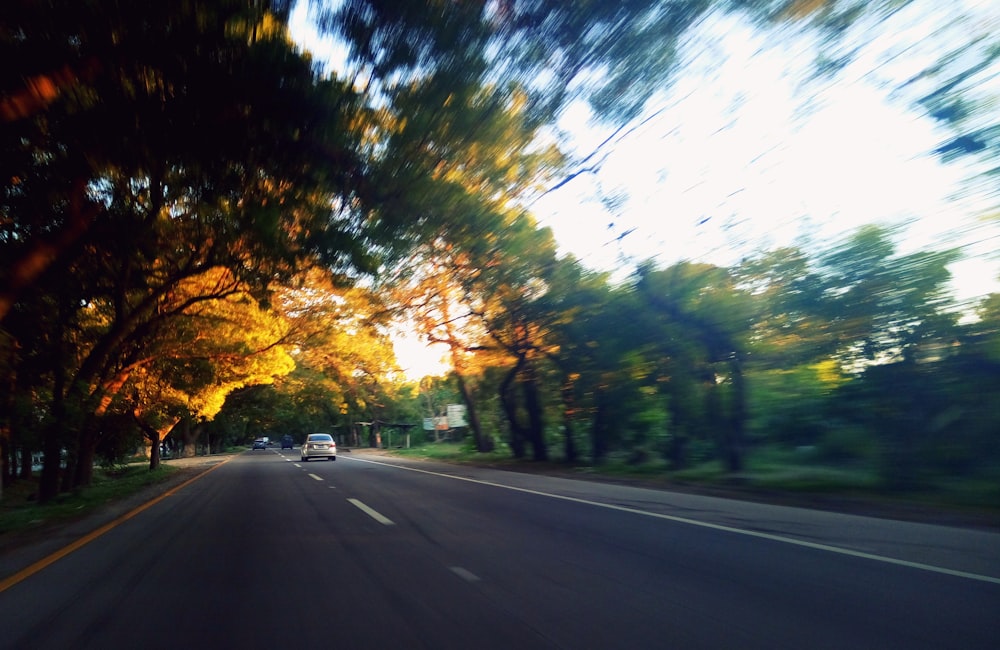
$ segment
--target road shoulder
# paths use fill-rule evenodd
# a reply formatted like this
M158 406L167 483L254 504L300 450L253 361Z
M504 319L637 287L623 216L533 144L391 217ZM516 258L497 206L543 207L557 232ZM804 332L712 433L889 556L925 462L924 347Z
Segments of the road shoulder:
M0 579L6 578L56 552L88 534L113 521L191 479L232 458L235 454L219 454L170 460L163 463L177 469L165 480L145 487L126 497L98 508L75 520L57 522L29 530L0 534Z

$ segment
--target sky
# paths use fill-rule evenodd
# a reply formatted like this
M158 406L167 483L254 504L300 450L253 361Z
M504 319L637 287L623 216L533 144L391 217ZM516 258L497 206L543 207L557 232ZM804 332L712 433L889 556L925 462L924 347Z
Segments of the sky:
M999 201L985 189L970 190L965 182L976 170L962 161L946 164L931 152L947 137L940 125L902 101L892 103L883 84L911 76L930 61L911 52L886 64L893 42L874 40L835 81L807 82L814 59L807 36L776 43L732 17L705 24L690 45L690 64L653 106L659 116L615 145L598 174L582 176L531 206L540 223L552 228L563 250L575 254L591 267L627 271L635 261L652 257L665 265L684 259L729 266L759 251L809 240L818 248L835 243L860 226L873 223L897 227L900 252L960 245L970 257L953 267L953 290L963 300L1000 290L1000 219L990 223L982 218ZM559 124L582 155L593 149L609 132L589 125L589 109L578 104L568 110ZM899 42L919 41L934 33L933 6L925 2L929 11L912 12L883 27ZM620 200L613 211L602 205L601 196Z
M707 19L687 42L685 65L671 87L652 100L648 113L656 116L611 146L598 173L585 174L530 205L539 224L552 229L562 253L572 253L586 265L624 278L636 262L653 257L663 266L685 259L728 266L769 249L798 243L818 250L831 246L862 225L879 224L895 228L899 252L960 247L967 257L952 266L952 289L959 300L972 300L1000 289L1000 218L996 217L997 194L990 186L967 183L977 170L970 161L944 162L932 152L949 134L904 98L893 98L889 90L928 66L955 37L940 27L960 7L970 13L973 29L1000 29L1000 3L965 0L943 3L927 0L917 2L866 32L851 62L833 79L819 79L813 74L817 43L806 33L763 34L735 16ZM567 150L584 157L609 135L610 129L595 124L586 104L569 105L553 133ZM403 339L397 347L401 364L417 375L440 368L441 350ZM293 36L319 60L343 61L343 52L318 40L300 9L292 15ZM983 90L1000 98L1000 71L991 81L999 86Z

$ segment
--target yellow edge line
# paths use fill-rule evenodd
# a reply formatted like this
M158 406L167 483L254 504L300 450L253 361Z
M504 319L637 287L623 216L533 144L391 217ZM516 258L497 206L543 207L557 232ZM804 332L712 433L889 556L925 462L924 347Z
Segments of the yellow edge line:
M96 539L121 524L177 492L231 460L231 457L216 464L202 472L112 521L81 537L68 545L7 578L0 582L0 593L19 583Z

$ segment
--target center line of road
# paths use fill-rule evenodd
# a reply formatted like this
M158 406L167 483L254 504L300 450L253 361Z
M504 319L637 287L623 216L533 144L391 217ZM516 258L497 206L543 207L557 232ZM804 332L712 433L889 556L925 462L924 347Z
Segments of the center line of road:
M308 476L309 476L315 480L319 481L323 481L324 479L317 475L312 473L309 473Z
M384 525L394 525L394 522L375 510L371 508L359 500L354 498L348 498L348 501L380 523Z
M769 533L740 528L624 506L507 485L499 483L366 459L352 458L350 460L378 465L509 490L645 516L715 530L788 544L841 555L859 558L941 574L995 584L1000 584L1000 578L890 557Z

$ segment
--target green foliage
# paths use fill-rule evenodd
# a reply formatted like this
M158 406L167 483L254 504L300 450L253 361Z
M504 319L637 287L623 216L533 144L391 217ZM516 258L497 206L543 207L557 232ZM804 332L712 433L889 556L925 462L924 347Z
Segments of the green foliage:
M46 504L38 504L37 499L37 481L20 482L13 490L4 490L4 498L0 503L0 533L10 533L40 529L51 525L72 521L112 502L129 496L147 486L167 481L177 469L165 465L154 471L141 464L130 464L126 466L117 466L110 472L100 471L96 473L91 486L61 495L58 499Z
M783 370L762 369L754 374L751 384L750 408L753 425L751 435L755 440L767 440L792 447L818 444L828 429L830 415L827 411L827 405L831 395L843 381L826 376L823 371L829 364L811 364Z
M957 251L923 252L897 257L887 230L871 226L859 230L843 245L836 247L821 258L819 272L815 280L824 291L819 313L826 317L838 351L846 367L861 361L906 359L917 354L919 346L951 336L954 332L955 316L942 310L947 303L945 285L950 276L946 266L958 259Z
M871 431L864 427L831 417L821 436L816 441L816 458L823 464L828 464L844 466L857 463L872 464L879 458L879 443Z
M1 40L6 55L24 68L5 78L4 97L21 97L20 111L0 122L0 147L6 153L0 207L5 216L0 244L4 279L33 282L33 293L15 281L9 294L4 286L4 325L24 351L13 373L38 382L24 389L49 392L52 430L70 439L45 442L50 453L64 444L75 450L73 481L85 485L90 479L90 459L102 434L101 418L108 414L133 415L151 430L177 417L211 417L232 388L269 379L291 369L272 335L277 331L260 312L242 314L242 342L227 338L236 322L234 295L263 302L271 285L319 259L336 273L372 270L370 248L380 242L361 209L331 218L330 207L337 197L356 196L358 184L346 181L357 162L357 130L350 126L350 89L338 82L319 79L288 39L283 25L287 7L275 14L267 4L228 0L210 5L124 5L112 2L39 4L9 17ZM57 472L50 459L41 490L42 500L55 496ZM221 344L213 349L205 324L209 322ZM43 98L31 89L55 84Z
M585 99L607 116L633 116L640 112L647 98L661 87L675 67L676 46L687 30L709 10L713 3L701 0L668 3L640 0L623 3L567 3L553 0L525 3L372 2L368 0L349 0L322 15L321 23L348 41L352 63L371 67L379 89L412 83L415 77L450 78L454 84L493 82L503 89L515 83L523 88L538 122L550 120L569 100Z
M895 2L595 2L471 3L350 1L323 6L324 27L344 37L351 58L344 78L320 76L286 37L287 4L225 0L210 4L90 2L21 3L0 29L0 52L13 64L0 72L0 300L3 397L0 431L21 452L46 449L42 501L55 496L60 448L69 448L75 486L87 485L91 457L116 466L136 442L179 427L233 446L261 436L329 429L354 440L356 422L420 422L449 403L465 402L477 416L467 445L543 460L552 456L637 471L687 471L705 476L769 474L773 485L838 484L875 475L891 488L914 490L964 475L988 483L1000 465L997 418L1000 297L979 305L980 320L962 325L945 289L956 251L897 252L892 231L869 225L827 251L777 250L729 269L687 261L662 268L647 262L624 285L559 254L551 231L540 229L524 206L565 175L568 163L547 129L570 99L587 99L601 119L629 125L669 78L687 29L714 11L740 11L772 23L810 22L831 35L822 72L832 73L848 59L836 40ZM966 58L958 49L899 89L956 131L938 152L945 157L981 155L997 149L997 129L981 116L991 100L974 89L997 57L995 36L986 33ZM422 335L450 346L454 375L416 388L401 384L384 325L389 315L405 311ZM411 442L430 439L417 427Z
M940 478L958 474L988 476L995 471L1000 449L995 433L1000 425L1000 418L988 405L1000 396L999 367L976 356L960 354L934 364L897 363L869 368L862 377L840 389L831 405L850 426L863 428L867 438L878 450L880 474L889 488L906 490L922 488Z
M111 473L122 470L128 461L134 457L142 442L142 433L131 418L115 417L104 417L102 421L102 433L97 448L97 455L99 464L106 472Z

